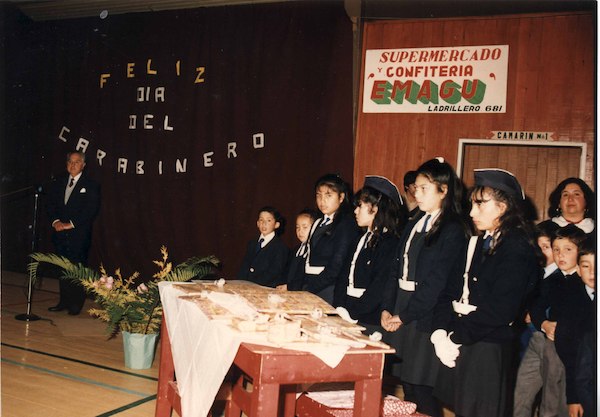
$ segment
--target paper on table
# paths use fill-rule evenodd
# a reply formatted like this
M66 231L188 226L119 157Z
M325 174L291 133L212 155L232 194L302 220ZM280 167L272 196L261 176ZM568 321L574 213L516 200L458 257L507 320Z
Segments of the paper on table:
M258 315L257 310L252 306L242 297L236 294L232 294L216 292L208 292L207 298L214 303L226 309L236 316L248 318L250 319Z

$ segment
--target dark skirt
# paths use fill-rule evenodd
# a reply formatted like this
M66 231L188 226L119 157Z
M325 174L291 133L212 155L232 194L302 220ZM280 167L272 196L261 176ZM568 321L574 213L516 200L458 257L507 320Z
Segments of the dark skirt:
M413 322L400 326L399 330L393 333L387 333L387 339L392 346L396 349L396 355L399 363L390 370L394 376L399 378L403 381L415 385L423 385L433 387L436 381L439 368L441 364L435 354L433 346L430 340L430 333L421 331L417 329L418 320ZM396 305L401 312L407 305L409 300L414 293L402 290L398 290Z
M512 403L511 374L510 370L513 365L513 347L511 343L500 344L484 342L479 342L472 345L464 345L460 347L460 355L456 362L456 367L451 369L442 365L434 388L434 395L447 405L454 410L455 414L465 417L508 417L512 415Z

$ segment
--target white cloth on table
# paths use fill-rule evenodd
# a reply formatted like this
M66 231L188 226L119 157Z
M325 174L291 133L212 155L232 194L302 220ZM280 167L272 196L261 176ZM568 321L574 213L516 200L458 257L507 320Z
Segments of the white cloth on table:
M316 356L329 366L335 368L343 358L349 347L338 345L327 345L316 343L288 343L281 345L270 343L265 332L256 333L236 331L225 323L209 319L195 303L179 298L184 292L172 286L173 282L159 282L159 289L171 345L172 354L181 402L182 414L187 417L204 417L208 414L220 387L233 361L242 342L309 352Z

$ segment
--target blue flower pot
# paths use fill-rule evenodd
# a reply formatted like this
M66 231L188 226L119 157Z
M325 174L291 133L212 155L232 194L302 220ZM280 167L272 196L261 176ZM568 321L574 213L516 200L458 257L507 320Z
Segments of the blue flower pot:
M131 369L147 369L151 368L153 361L157 344L158 334L140 334L136 333L122 332L123 336L123 341L125 362L125 366Z

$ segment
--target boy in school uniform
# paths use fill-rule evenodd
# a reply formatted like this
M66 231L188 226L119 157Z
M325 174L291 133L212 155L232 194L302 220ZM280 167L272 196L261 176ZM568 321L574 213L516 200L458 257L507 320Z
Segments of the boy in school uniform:
M526 326L521 335L521 347L524 351L519 365L515 387L513 417L531 417L536 406L536 399L543 385L542 372L542 364L545 341L544 332L536 330L528 310L525 319ZM547 278L558 269L554 259L551 240L555 232L560 227L554 222L542 222L536 226L537 243L545 259L545 263L543 279ZM530 310L532 303L540 296L539 284L526 301L526 309Z
M542 376L543 386L539 417L558 416L567 416L568 412L566 400L565 369L556 351L555 339L557 324L563 313L565 307L564 299L568 286L572 285L573 281L580 281L577 271L577 256L580 244L585 240L586 236L582 230L573 225L568 225L557 230L552 241L554 260L558 267L556 271L542 281L540 288L540 295L534 302L530 312L532 321L536 328L544 333L546 338L544 346L542 364Z
M578 417L591 415L597 411L589 405L585 398L579 396L576 378L578 371L577 367L578 355L586 333L593 333L595 329L594 317L595 313L595 247L587 239L579 250L578 263L579 276L582 280L573 280L567 283L555 336L555 342L556 350L565 368L566 382L566 397L570 417ZM587 410L582 404L586 402Z
M257 240L251 240L248 244L247 249L237 276L238 279L250 281L261 285L275 288L276 286L285 282L285 278L284 274L289 256L289 249L278 236L282 229L282 225L283 219L278 211L274 207L267 206L260 209L257 224L260 235Z

